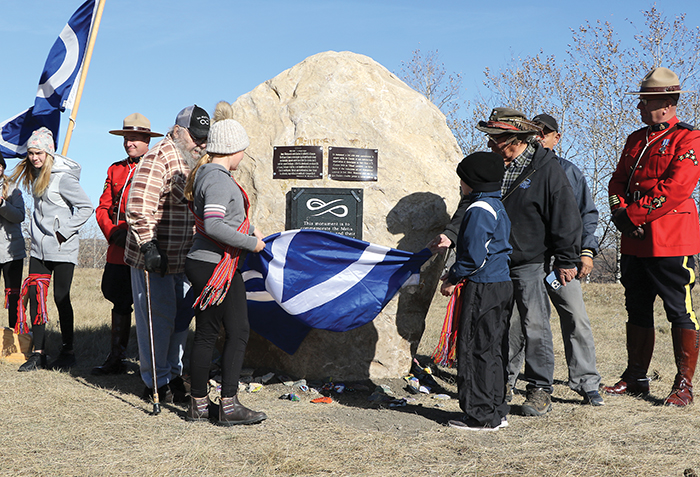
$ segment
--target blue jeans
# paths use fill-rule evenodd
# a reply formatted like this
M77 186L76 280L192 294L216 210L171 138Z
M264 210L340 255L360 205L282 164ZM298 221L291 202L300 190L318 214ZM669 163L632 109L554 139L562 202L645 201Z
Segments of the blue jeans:
M527 383L527 389L542 388L550 394L553 389L554 358L552 336L550 324L550 306L545 287L545 280L544 263L535 263L516 266L511 267L511 279L513 283L513 295L514 301L509 334L509 362L508 366L509 382L513 384L509 378L513 371L512 360L524 347L525 370L524 379ZM516 378L520 368L519 364L514 372Z
M598 390L601 378L596 368L596 357L594 341L589 319L584 304L581 285L579 279L575 279L554 291L551 287L546 287L549 296L559 316L562 336L568 369L569 387L579 393ZM514 386L523 363L524 355L524 343L519 326L513 328L510 337L512 345L510 350L518 350L517 354L509 356L508 373L508 382ZM512 320L519 322L519 317L515 316Z
M190 322L194 314L191 287L184 273L169 274L162 278L159 273L150 273L151 314L152 318L157 380L157 387L161 387L182 374L183 366L182 360ZM136 268L131 268L131 279L141 376L147 387L153 388L152 368L148 322L148 303L146 292L144 271Z

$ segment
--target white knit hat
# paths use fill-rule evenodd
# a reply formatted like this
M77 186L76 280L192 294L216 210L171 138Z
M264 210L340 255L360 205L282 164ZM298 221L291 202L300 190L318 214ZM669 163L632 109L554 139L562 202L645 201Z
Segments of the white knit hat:
M210 128L208 135L206 152L209 153L226 155L236 153L245 149L250 145L250 140L243 126L234 119L224 119L213 123Z

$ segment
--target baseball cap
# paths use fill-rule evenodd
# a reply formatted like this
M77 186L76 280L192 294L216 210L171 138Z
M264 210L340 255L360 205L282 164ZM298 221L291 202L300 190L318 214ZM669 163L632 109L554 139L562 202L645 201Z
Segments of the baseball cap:
M206 140L210 126L210 118L207 112L195 104L187 107L178 113L175 124L184 128L188 129L190 133L194 138L199 139Z

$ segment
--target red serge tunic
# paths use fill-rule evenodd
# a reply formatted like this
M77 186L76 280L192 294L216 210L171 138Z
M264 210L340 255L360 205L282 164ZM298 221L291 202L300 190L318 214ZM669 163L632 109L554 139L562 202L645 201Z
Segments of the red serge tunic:
M125 210L132 178L138 163L132 162L129 158L112 164L108 169L103 191L96 212L96 220L105 237L109 241L115 230L128 228L125 217ZM113 264L125 265L124 258L124 248L114 244L109 244L106 261Z
M628 138L617 167L609 182L609 199L611 212L620 207L627 207L627 213L633 224L643 227L645 235L642 241L622 235L621 253L641 257L689 256L700 252L700 228L696 203L691 196L700 177L700 132L674 117L669 122L635 131ZM625 193L629 184L629 192ZM642 153L642 158L637 162Z

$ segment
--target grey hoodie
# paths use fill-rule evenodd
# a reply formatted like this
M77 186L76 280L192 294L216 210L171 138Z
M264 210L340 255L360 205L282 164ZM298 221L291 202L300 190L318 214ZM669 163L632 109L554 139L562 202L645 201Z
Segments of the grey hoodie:
M21 224L25 217L25 206L21 192L14 183L8 189L8 196L0 205L0 265L12 261L22 259L26 256L25 244L21 229ZM0 188L6 179L4 176L0 180Z
M32 217L30 232L31 238L31 256L39 259L48 261L78 263L79 242L78 231L90 217L94 209L90 200L79 184L81 167L78 163L66 157L55 154L49 185L41 196L34 195L34 211ZM63 244L59 244L55 233L58 232L67 239Z

